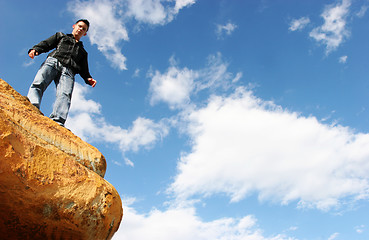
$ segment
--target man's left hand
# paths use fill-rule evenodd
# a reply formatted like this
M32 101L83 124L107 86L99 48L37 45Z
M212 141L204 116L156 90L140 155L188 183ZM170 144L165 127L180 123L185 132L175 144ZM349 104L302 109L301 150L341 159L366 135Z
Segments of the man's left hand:
M92 87L96 87L95 86L97 82L96 80L92 78L89 78L87 79L89 83Z

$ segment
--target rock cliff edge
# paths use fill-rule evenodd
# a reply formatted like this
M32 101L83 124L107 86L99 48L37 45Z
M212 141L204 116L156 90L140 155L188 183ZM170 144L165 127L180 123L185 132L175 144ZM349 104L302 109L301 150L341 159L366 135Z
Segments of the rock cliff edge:
M0 239L73 239L90 240L110 239L119 227L123 213L122 204L119 195L113 186L103 178L106 170L106 162L104 156L95 148L82 140L71 132L44 116L24 97L17 92L8 84L0 78Z

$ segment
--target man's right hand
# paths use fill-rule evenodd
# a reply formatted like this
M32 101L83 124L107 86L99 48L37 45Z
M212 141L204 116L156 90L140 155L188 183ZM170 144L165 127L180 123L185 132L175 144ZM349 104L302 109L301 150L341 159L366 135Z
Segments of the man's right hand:
M33 59L34 59L35 56L39 55L39 54L36 50L32 49L29 53L29 57Z
M95 86L97 82L96 80L92 78L89 78L87 79L89 83L92 87L96 87Z

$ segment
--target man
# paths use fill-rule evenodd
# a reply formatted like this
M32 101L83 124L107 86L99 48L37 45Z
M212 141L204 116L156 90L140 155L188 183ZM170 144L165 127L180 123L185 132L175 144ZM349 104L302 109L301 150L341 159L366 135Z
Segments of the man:
M89 23L87 19L80 19L72 26L73 30L71 34L66 34L59 32L47 39L32 47L28 52L29 57L33 59L36 56L54 49L49 55L38 71L30 88L27 96L32 104L39 108L43 94L46 89L53 80L56 86L56 98L50 118L63 127L69 111L75 78L75 74L79 74L89 86L90 85L95 88L96 82L90 75L88 65L87 54L80 39L88 33Z

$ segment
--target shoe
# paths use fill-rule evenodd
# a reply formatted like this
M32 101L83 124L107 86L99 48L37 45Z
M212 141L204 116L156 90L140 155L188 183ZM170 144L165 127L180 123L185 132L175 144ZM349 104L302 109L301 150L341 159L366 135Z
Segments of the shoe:
M62 127L66 129L71 132L71 130L67 128L66 128L64 124L55 120L52 120L57 123Z

